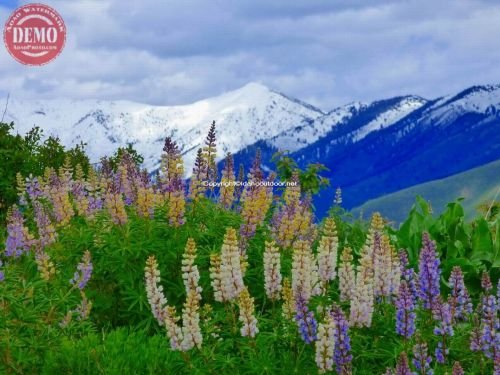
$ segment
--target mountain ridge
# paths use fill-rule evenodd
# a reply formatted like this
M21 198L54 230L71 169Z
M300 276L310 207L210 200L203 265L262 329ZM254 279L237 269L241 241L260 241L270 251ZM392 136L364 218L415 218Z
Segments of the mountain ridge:
M157 170L165 136L170 136L177 141L185 161L186 176L189 177L197 149L202 146L210 123L215 120L217 125L218 162L229 152L235 155L235 161L248 167L257 147L263 151L263 166L268 169L271 156L276 150L288 150L302 168L309 163L322 162L332 170L326 173L333 185L344 188L346 207L355 207L368 200L414 185L460 172L500 158L500 85L477 85L443 97L427 99L411 94L369 102L352 102L325 112L318 108L257 83L249 83L239 89L189 104L177 106L155 106L127 101L78 100L12 101L8 108L6 121L13 120L18 132L25 132L34 125L40 125L47 135L58 135L66 146L85 141L93 162L130 142L145 158L145 166L151 171ZM315 200L319 207L333 199L334 189L328 189Z

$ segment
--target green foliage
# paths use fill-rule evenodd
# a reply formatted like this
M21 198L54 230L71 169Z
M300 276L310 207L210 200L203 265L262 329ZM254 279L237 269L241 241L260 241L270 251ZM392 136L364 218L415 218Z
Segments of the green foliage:
M295 161L283 152L276 152L271 159L276 166L276 171L280 179L284 181L290 181L294 173L298 173L301 188L304 193L308 193L317 194L322 189L328 187L330 183L328 178L321 176L320 173L329 170L327 167L319 163L312 163L308 165L305 170L301 170Z
M441 256L445 279L449 276L453 266L460 266L471 285L478 289L480 284L480 278L483 271L490 272L493 278L497 280L500 275L500 249L498 235L499 218L489 221L480 216L470 223L465 220L464 210L459 201L449 203L445 211L439 216L433 216L430 205L422 197L417 197L416 202L409 214L398 230L391 230L392 234L396 241L398 247L408 249L409 256L411 264L415 266L418 261L418 256L422 241L421 232L429 232L431 237L436 240L439 252Z
M111 167L112 167L113 171L116 171L119 164L125 154L131 157L135 165L138 167L143 163L144 157L137 152L133 147L134 146L130 143L125 147L119 147L115 152L109 159Z
M300 339L295 322L284 317L280 302L270 301L265 295L263 257L265 243L271 236L269 211L264 225L260 225L246 247L248 265L244 282L255 302L259 333L253 340L240 336L236 304L223 304L215 301L209 277L210 255L220 251L226 227L240 228L242 220L238 211L225 210L207 198L201 198L194 204L187 204L184 224L176 229L168 223L168 202L156 208L153 219L137 215L134 205L126 207L128 221L122 226L113 224L107 211L99 211L92 219L74 215L69 224L58 228L58 241L44 248L58 271L50 281L43 281L32 253L4 262L5 281L0 282L0 373L85 374L163 374L317 374L313 345L307 345ZM479 278L482 271L488 271L495 282L499 278L500 219L491 216L477 218L471 223L466 221L461 202L451 202L440 216L434 217L430 205L420 197L416 203L399 229L386 228L395 246L407 249L413 266L417 265L423 232L428 232L437 243L443 270L443 285L453 266L460 265L475 300L479 299ZM186 298L182 277L182 255L188 238L194 238L197 248L196 264L199 269L202 294L201 323L204 341L202 347L185 352L172 352L164 330L153 317L145 292L144 269L146 259L153 254L159 265L162 285L169 304L180 310ZM41 174L45 167L60 168L68 157L73 166L80 163L86 172L89 165L82 144L66 151L56 137L42 141L42 132L36 127L24 137L11 135L12 125L0 124L0 152L5 163L0 170L0 187L5 205L16 201L15 172ZM393 365L402 351L410 353L416 338L406 341L395 333L395 307L388 303L376 303L372 327L350 329L354 374L380 374ZM491 363L486 363L480 354L469 351L470 320L456 324L447 365L435 367L435 374L449 373L454 360L459 360L470 374L491 373ZM335 222L340 248L352 247L356 262L368 236L369 222L354 217L337 205L329 211ZM93 275L84 292L93 305L89 320L80 321L75 317L65 328L61 325L67 313L77 307L83 297L70 281L85 250L92 254ZM318 164L309 165L304 172L287 156L280 154L274 158L280 179L290 180L297 171L304 193L317 193L327 182L320 174L326 168ZM429 311L418 309L418 333L433 349L439 340L433 333L434 326ZM334 280L325 296L313 297L310 308L319 318L324 314L322 307L338 300L338 281ZM119 149L110 160L115 169L126 152L138 165L143 160L130 146ZM282 275L288 278L291 273L291 252L283 251L281 255ZM35 233L32 209L24 209L30 232ZM5 230L0 232L0 247L5 243Z

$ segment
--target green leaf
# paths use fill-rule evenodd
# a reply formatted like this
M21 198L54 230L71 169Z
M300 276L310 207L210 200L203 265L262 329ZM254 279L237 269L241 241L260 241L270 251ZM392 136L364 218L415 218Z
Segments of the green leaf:
M487 221L483 218L479 218L481 219L476 220L475 225L472 236L472 250L471 259L483 260L488 262L493 263L494 256L493 249L493 244L489 227Z

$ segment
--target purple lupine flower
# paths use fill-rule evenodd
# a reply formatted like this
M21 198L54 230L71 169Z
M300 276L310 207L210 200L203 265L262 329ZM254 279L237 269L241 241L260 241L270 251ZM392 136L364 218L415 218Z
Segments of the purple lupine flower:
M4 281L5 279L5 275L3 270L2 269L3 263L1 259L0 260L0 282Z
M24 219L21 213L16 205L14 205L8 217L7 222L7 232L8 234L6 242L5 253L8 256L20 257L24 253L28 252L30 248L33 244L32 238L27 229L24 225Z
M121 157L120 162L115 175L115 184L117 187L119 192L123 194L125 204L130 205L134 202L136 198L135 193L133 187L135 185L135 181L139 178L139 171L134 161L129 153L125 152Z
M436 249L435 242L431 240L428 233L423 233L423 247L421 250L419 260L419 289L418 291L420 300L423 302L425 308L432 309L436 303L437 299L440 294L440 267L439 269L440 261Z
M50 219L41 203L35 200L33 204L34 208L34 212L35 220L38 230L39 244L42 249L51 244L55 242L57 237L57 232L52 224Z
M309 310L306 302L302 296L298 296L296 300L296 312L295 319L298 326L301 337L305 343L309 344L316 340L317 328L317 322L315 318L313 313Z
M451 310L452 320L460 319L464 319L466 314L472 314L473 309L471 299L464 283L464 279L463 274L459 266L455 266L452 271L449 279L449 283L451 288L451 295L448 301L450 305Z
M428 355L428 349L426 343L422 342L423 343L417 343L413 348L414 357L412 362L416 369L422 375L433 375L433 371L430 367L430 363L432 362L432 357Z
M395 375L412 375L412 372L409 366L408 358L406 354L407 353L402 352L398 360L395 370Z
M464 375L464 371L462 367L458 361L454 363L452 370L452 375Z
M441 340L438 344L435 350L435 354L437 362L441 364L445 362L446 358L449 353L449 350L446 345L446 338L453 336L454 332L452 324L452 318L450 305L439 300L435 305L433 311L433 315L438 324L434 329L434 335L441 336Z
M37 177L32 177L30 174L30 177L26 179L26 192L32 202L35 201L44 196L44 193Z
M82 297L80 304L71 312L76 313L78 321L79 320L83 320L87 319L90 313L92 306L92 302L88 300L84 292L81 292L81 299Z
M70 281L71 285L76 285L81 290L83 290L90 279L92 274L93 266L91 260L91 254L87 249L82 257L82 261L78 264L77 269L73 277Z
M498 317L498 307L495 296L489 295L482 296L481 309L481 348L486 357L494 359L499 355L500 347L500 321Z
M500 306L500 277L497 283L497 305Z
M396 302L397 313L396 314L396 332L407 339L412 337L415 332L415 321L416 317L415 308L415 300L412 294L407 282L403 280L400 285L399 292Z
M418 297L417 284L416 286L417 280L417 275L414 269L409 266L408 254L407 254L406 250L402 249L399 251L400 267L401 274L402 280L406 281L415 301L416 301Z
M480 307L479 305L477 309L478 311L477 313L473 315L472 325L470 339L470 350L474 352L480 351L482 346L481 341L481 328L480 321L478 317L480 311Z
M348 322L341 308L336 305L331 312L331 316L333 317L335 324L334 336L335 340L334 359L336 370L339 375L346 375L351 373L351 365L352 359L350 337L348 332L349 326Z
M481 281L481 286L485 292L486 291L489 294L493 287L489 274L485 271L483 271Z
M89 212L90 214L103 208L104 201L101 196L98 193L94 192L88 197L89 205Z

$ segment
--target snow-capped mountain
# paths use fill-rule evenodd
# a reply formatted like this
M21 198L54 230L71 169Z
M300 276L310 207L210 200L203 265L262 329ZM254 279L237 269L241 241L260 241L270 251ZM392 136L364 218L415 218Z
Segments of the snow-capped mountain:
M500 159L500 85L492 86L474 86L457 94L432 100L428 100L415 96L407 96L378 101L369 104L355 103L335 110L325 115L290 129L267 141L260 141L235 155L235 162L248 165L258 147L261 151L265 162L279 149L292 150L291 156L303 167L310 163L320 162L331 170L323 174L330 179L332 188L323 191L315 200L318 215L322 216L331 203L337 186L342 187L344 194L344 207L351 208L357 206L368 200L421 183L449 176Z
M301 167L318 162L325 164L331 170L326 175L331 179L332 189L323 192L316 202L321 217L321 207L329 206L336 186L343 187L345 207L354 207L369 199L417 184L461 172L500 158L500 85L473 86L457 94L431 100L412 95L398 97L367 103L354 102L325 113L315 107L272 90L260 84L250 83L240 89L190 104L179 106L154 106L126 101L58 100L22 101L11 100L5 120L14 122L17 130L22 134L35 125L40 126L46 135L58 135L65 145L71 146L82 141L87 143L87 150L93 161L112 153L117 147L132 143L135 149L145 157L145 167L152 171L158 167L165 136L172 136L178 143L184 155L187 177L191 170L197 149L202 145L211 122L215 120L217 124L217 145L220 160L227 151L235 154L236 165L241 163L248 167L257 148L261 149L264 166L268 168L272 154L278 150L288 150Z
M335 109L330 112L311 121L304 121L301 125L288 129L269 140L270 144L279 149L285 149L289 151L296 151L306 146L315 142L325 136L335 128L347 123L363 114L381 102L367 103L356 102ZM412 112L427 103L427 100L417 96L406 96L391 100L390 105L378 110L377 114L372 120L361 123L359 127L352 130L350 135L354 141L362 139L369 133L392 125Z
M271 90L261 84L251 83L239 89L216 97L181 106L154 106L126 101L64 100L10 101L5 121L14 121L16 129L21 133L25 133L34 125L41 126L46 136L56 134L67 147L82 142L87 143L87 151L93 161L98 161L100 157L111 154L120 146L132 143L135 149L145 157L145 168L152 170L157 168L165 137L170 135L178 142L185 161L186 171L191 170L197 150L202 144L213 119L217 124L217 141L220 158L227 152L234 153L259 140L271 138L305 121L310 121L324 114L319 109Z

